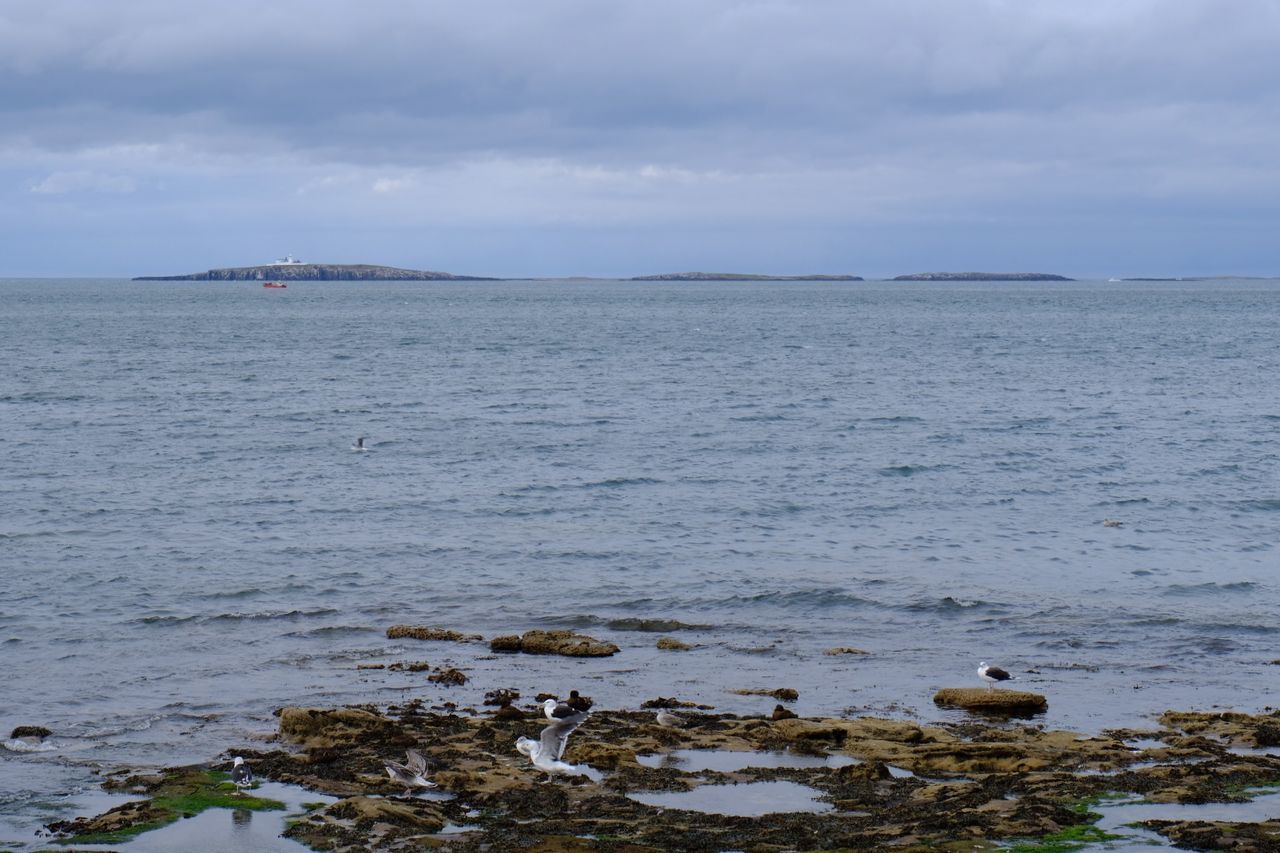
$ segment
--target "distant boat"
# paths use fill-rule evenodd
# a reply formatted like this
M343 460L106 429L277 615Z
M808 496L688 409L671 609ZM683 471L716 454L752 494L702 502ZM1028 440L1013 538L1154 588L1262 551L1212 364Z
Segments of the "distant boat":
M267 288L280 289L287 288L287 284L272 281L268 281L263 284L263 288Z
M1121 280L1122 279L1112 277L1108 279L1108 282L1120 282Z

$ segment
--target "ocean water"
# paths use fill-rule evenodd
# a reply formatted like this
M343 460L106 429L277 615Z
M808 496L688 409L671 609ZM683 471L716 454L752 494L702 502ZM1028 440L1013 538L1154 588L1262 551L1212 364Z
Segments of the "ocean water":
M731 694L733 688L798 688L800 714L880 713L930 720L947 717L929 701L937 687L975 685L978 660L998 662L1051 702L1044 725L1089 730L1144 723L1165 708L1267 708L1280 678L1280 557L1280 282L1138 283L297 283L277 292L250 283L0 280L0 666L0 739L19 724L53 729L43 750L0 745L0 843L67 811L105 768L209 761L274 729L273 710L285 704L387 703L412 697L477 706L485 690L582 691L609 708L672 695L740 713L771 711L775 700ZM623 647L615 657L590 661L490 654L486 645L387 640L384 629L396 623L441 625L490 637L535 628L575 628ZM356 668L404 659L462 667L472 679L464 687L439 687L418 674ZM698 645L688 653L655 650L664 633ZM857 646L869 655L825 656L831 646Z

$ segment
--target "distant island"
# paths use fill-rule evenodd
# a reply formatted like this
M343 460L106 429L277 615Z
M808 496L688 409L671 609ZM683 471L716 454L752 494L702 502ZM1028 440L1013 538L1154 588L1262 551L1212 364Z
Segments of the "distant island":
M205 272L180 275L134 277L133 281L261 281L274 280L297 281L376 281L389 280L412 281L491 281L496 279L473 276L462 276L441 272L413 270L366 264L318 264L293 261L247 267L212 269Z
M682 273L670 273L632 277L628 281L864 281L862 277L850 275L833 275L821 274L799 275L781 275L697 272L686 272Z
M1042 273L1001 273L979 272L927 272L914 274L895 276L892 281L1074 281L1074 279L1059 275Z

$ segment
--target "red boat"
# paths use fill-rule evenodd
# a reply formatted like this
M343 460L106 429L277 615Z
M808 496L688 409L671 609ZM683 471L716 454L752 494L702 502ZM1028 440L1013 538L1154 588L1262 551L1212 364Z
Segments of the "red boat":
M268 281L263 284L263 288L276 288L278 289L287 288L287 285L283 283Z

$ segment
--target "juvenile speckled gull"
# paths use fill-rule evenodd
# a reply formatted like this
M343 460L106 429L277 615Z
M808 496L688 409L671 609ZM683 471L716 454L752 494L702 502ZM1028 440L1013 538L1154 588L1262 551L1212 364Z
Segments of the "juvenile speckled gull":
M407 791L417 787L434 788L438 786L424 777L427 771L427 760L418 751L410 749L406 751L406 762L402 764L388 760L384 761L384 766L391 780L399 783L405 786Z

